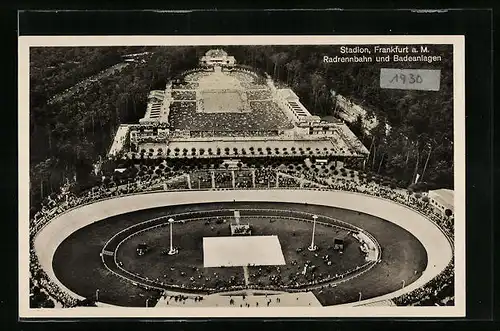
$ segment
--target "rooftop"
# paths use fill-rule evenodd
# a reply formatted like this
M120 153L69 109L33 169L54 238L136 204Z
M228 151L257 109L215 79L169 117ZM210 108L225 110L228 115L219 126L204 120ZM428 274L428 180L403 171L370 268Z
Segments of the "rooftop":
M439 190L435 190L429 191L429 197L433 199L439 203L446 208L447 208L453 211L454 209L454 191L449 189L437 189Z
M223 57L229 55L224 50L220 49L211 49L205 53L205 56L212 57Z

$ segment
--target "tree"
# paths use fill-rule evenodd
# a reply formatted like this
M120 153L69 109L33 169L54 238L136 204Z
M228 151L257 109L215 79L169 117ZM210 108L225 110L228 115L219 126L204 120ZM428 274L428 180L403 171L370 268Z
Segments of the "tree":
M314 72L316 73L311 74L310 81L311 81L312 93L313 105L313 109L315 109L318 103L318 99L320 94L320 92L324 91L323 89L325 86L325 81L323 77L319 72Z
M279 77L279 72L281 64L285 62L288 57L288 54L284 52L280 52L280 53L273 54L270 59L274 62L273 78L276 79Z
M287 62L285 66L287 71L287 76L286 81L287 85L292 85L296 82L296 78L299 74L301 70L301 65L302 65L300 61L296 59L290 60L292 61Z

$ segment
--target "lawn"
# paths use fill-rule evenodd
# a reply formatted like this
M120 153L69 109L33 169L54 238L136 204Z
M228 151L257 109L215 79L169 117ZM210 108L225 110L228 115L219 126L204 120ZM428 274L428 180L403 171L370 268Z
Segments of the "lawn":
M239 91L231 90L226 91L207 91L199 92L200 96L203 101L203 109L197 109L197 111L204 113L237 113L246 112L250 111L248 104L244 103L242 99Z
M222 217L217 223L212 216L206 219L173 224L173 245L179 248L179 254L172 256L162 254L169 246L170 226L159 226L133 236L122 243L117 252L118 261L122 262L125 270L146 278L176 286L210 288L228 285L243 285L243 269L238 267L204 268L203 253L203 237L213 237L230 236L229 224L231 220L224 222ZM277 235L287 264L279 267L249 267L250 283L256 285L295 286L345 273L365 263L364 255L359 251L359 246L354 238L348 235L348 231L317 223L314 243L320 248L316 253L306 250L310 243L312 223L297 220L277 218L246 217L242 210L242 222L252 225L252 235L259 236ZM334 238L343 238L346 242L346 247L342 255L332 249ZM148 244L151 249L145 256L137 256L136 247L142 243ZM310 265L305 276L302 272L306 264ZM281 281L275 280L276 276L280 277ZM262 273L262 268L267 271Z

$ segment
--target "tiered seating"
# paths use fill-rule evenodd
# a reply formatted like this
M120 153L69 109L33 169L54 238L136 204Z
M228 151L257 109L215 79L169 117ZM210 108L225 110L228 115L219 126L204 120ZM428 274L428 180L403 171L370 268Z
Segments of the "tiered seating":
M263 130L261 131L190 131L190 136L194 138L200 138L221 137L257 137L278 136L278 130Z
M205 76L207 76L213 73L213 71L211 70L202 69L198 68L199 69L193 69L185 72L184 75L184 80L187 82L195 82L199 80L201 78Z
M272 98L271 92L267 89L261 89L257 90L247 90L246 92L248 100L256 101L257 100L267 100Z
M166 185L168 190L182 190L189 189L189 187L188 182L186 178L179 178L179 179L167 182L167 184Z
M258 169L255 171L256 175L256 188L271 188L275 187L276 183L276 170L275 170L270 167L266 168Z
M341 125L337 131L336 131L341 138L340 140L342 140L346 146L347 152L349 154L355 154L365 151L368 155L368 150L367 152L366 148L348 128L345 125Z
M194 101L196 98L196 92L194 91L177 90L173 90L172 93L172 98L176 101Z
M214 175L215 177L215 187L218 188L232 188L232 176L231 172L225 171L215 171Z
M227 74L233 77L234 77L240 81L241 86L247 89L256 89L265 87L266 86L262 84L258 84L256 81L257 76L256 74L249 71L236 69L230 71L225 74Z
M30 272L31 276L30 280L34 283L33 285L37 287L42 288L51 296L56 299L65 307L74 307L79 301L70 296L62 290L54 283L52 282L43 270L40 265L37 257L33 249L31 247L30 252ZM29 292L33 293L32 291Z
M278 179L278 183L279 187L284 188L282 187L289 188L297 188L300 186L300 182L297 178L285 176L286 175L279 175Z
M202 189L212 188L212 177L210 172L206 171L195 171L190 174L191 178L191 184L193 189L197 188Z
M419 306L450 305L454 305L454 274L455 268L452 260L446 269L424 286L392 300L399 306L405 306L412 305Z
M336 133L331 139L337 155L349 155L354 152L352 148L344 136L345 135L340 134L341 130L336 130L335 133Z
M235 187L238 188L250 188L253 186L252 181L252 173L249 171L235 171Z
M198 131L216 131L220 132L225 131L263 131L287 129L293 128L293 125L278 105L271 101L251 101L250 106L252 111L248 113L198 113L196 110L196 103L188 101L173 102L170 107L169 121L175 129Z

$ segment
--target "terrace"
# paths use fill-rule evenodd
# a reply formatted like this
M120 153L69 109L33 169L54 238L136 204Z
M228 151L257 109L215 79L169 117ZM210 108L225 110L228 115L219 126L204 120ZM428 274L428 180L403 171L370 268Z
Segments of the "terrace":
M267 137L223 138L215 138L208 141L204 138L176 139L171 139L168 143L168 149L166 143L142 143L142 148L147 150L151 149L155 151L161 149L166 152L161 156L176 157L190 157L203 158L232 156L243 157L265 157L269 156L296 157L319 156L323 157L333 155L338 155L332 142L328 139L302 140L286 140L267 136ZM186 149L186 154L181 153Z
M268 100L272 98L271 92L269 90L265 89L260 89L258 90L247 90L246 93L248 100L256 101L259 100Z
M199 84L195 82L176 82L172 83L172 90L178 89L183 90L194 90L198 88L199 86Z
M175 129L197 131L246 131L279 130L292 129L293 125L278 105L271 101L251 101L250 106L251 112L242 112L234 113L230 112L218 113L199 113L195 102L185 101L172 103L170 107L169 121Z
M173 90L172 93L172 98L176 101L194 101L196 98L196 93L195 91L177 90Z

